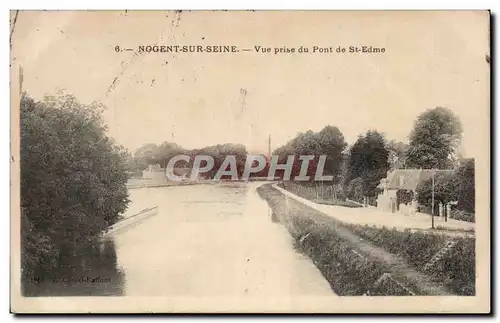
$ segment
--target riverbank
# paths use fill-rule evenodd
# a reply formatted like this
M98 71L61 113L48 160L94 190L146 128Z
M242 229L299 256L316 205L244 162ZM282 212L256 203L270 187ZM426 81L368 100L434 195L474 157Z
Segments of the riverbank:
M391 230L386 229L390 234L375 234L365 226L349 226L313 208L290 197L271 185L264 185L258 189L259 194L269 203L275 217L285 226L296 240L297 247L311 258L337 294L349 296L362 295L473 295L475 291L475 274L474 239L456 237L458 247L436 258L436 254L448 244L448 236L425 234L406 231L396 237ZM378 233L379 228L369 228ZM431 263L431 270L424 266ZM360 233L366 233L362 238Z
M128 189L148 188L165 187L185 186L196 185L208 185L236 182L234 183L257 182L268 182L269 180L265 177L252 177L248 181L218 180L211 180L213 179L192 181L188 180L179 182L162 180L162 181L157 180L139 179L129 179L126 185Z
M212 184L214 181L188 181L176 182L147 180L139 179L129 179L126 185L127 189L151 188L161 187L182 186L196 185L205 184Z

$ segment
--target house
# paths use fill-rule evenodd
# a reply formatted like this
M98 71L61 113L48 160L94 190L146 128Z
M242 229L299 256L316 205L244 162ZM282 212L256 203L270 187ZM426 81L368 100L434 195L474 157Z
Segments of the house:
M386 212L396 213L397 212L407 215L413 215L418 209L418 205L416 197L416 190L418 185L431 178L433 173L436 174L444 172L452 172L452 170L439 170L417 169L397 169L387 173L387 177L381 180L377 188L381 189L382 193L377 196L377 207Z

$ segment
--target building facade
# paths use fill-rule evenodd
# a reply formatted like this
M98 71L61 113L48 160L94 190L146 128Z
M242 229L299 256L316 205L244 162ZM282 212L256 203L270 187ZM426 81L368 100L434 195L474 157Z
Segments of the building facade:
M166 182L170 181L166 175L166 168L162 168L160 164L148 165L148 168L142 172L142 179L151 181L156 182ZM189 180L191 173L191 168L174 168L173 171L174 174L183 178L183 180Z
M452 172L452 170L435 170L413 169L397 169L387 173L387 177L381 180L377 187L383 191L377 196L377 207L385 212L397 213L401 213L405 215L413 215L419 210L419 206L417 202L417 194L416 190L418 185L432 178L433 174L437 174L441 172Z

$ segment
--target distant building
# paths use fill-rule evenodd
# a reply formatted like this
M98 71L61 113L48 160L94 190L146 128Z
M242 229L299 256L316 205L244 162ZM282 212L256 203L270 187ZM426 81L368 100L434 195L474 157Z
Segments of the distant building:
M142 179L149 180L156 182L165 182L169 180L166 175L166 168L162 168L160 164L148 165L148 168L142 172ZM172 170L175 175L183 177L183 180L189 180L191 173L191 168L176 167Z
M166 175L165 168L160 167L160 164L156 164L154 165L148 165L148 168L143 171L142 174L142 178L144 179L156 181L166 181Z
M379 185L376 187L384 191L377 197L377 207L384 211L393 213L398 212L407 215L411 215L417 213L418 205L416 198L416 189L419 184L431 178L433 172L436 174L441 173L452 172L452 170L445 170L403 169L396 169L387 173L387 177L381 180ZM398 200L398 191L405 190L405 192L409 198L404 202Z

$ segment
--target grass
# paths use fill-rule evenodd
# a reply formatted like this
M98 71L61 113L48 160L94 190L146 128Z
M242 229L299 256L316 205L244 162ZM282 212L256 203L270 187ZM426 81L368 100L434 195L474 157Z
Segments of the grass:
M396 255L405 259L413 267L422 272L426 263L430 261L435 254L451 239L457 241L456 247L446 254L438 264L428 273L434 281L442 283L457 295L474 295L475 285L475 237L470 237L456 236L452 238L446 235L437 234L406 230L402 232L394 229L355 225L347 225L352 231L361 237L370 241Z
M319 199L314 199L313 202L320 204L331 205L335 206L339 206L351 208L358 208L362 207L362 206L356 203L350 201L334 200L336 201L331 200Z
M436 230L447 231L461 232L470 233L474 233L475 231L475 229L471 228L471 229L453 228L448 227L444 227L440 225L437 225Z
M407 230L403 232L393 229L348 224L344 224L296 201L290 201L287 208L282 194L267 184L258 189L259 194L269 203L277 220L287 228L296 241L296 247L311 258L338 295L362 295L368 292L372 295L475 295L475 239L470 237L453 237L459 240L456 246L430 271L423 272L424 266L444 245L451 238L445 235ZM387 272L386 279L378 280Z

